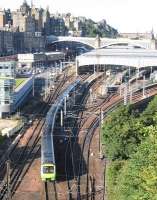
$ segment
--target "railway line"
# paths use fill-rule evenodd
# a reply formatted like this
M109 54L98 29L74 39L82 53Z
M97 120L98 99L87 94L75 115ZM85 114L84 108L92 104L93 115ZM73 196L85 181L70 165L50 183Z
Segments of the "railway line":
M33 132L32 130L30 134L29 137L27 132L27 139L23 137L26 135L23 133L14 147L9 153L7 157L9 156L14 163L11 163L10 167L11 167L10 173L9 176L9 184L10 196L14 195L15 192L23 178L27 172L36 156L40 153L40 136L41 130L44 124L44 118L39 118L34 127ZM63 79L58 86L54 93L49 96L46 100L47 107L43 106L37 114L38 116L41 112L43 117L44 116L49 108L49 104L53 103L53 102L57 97L62 89L67 79L68 78L63 78ZM8 193L8 182L4 181L2 186L1 187L0 199L4 199ZM1 167L5 168L5 164L6 160L3 160L3 166L1 163ZM19 142L23 140L22 139L26 140L24 145ZM20 153L18 153L19 149L18 151L20 145L21 145L22 149ZM5 180L5 176L4 179Z
M70 132L73 133L73 134L68 137L68 141L66 146L65 161L65 173L67 185L67 190L66 188L64 189L66 196L66 197L60 199L76 199L77 197L77 188L78 182L77 184L78 172L79 174L78 170L79 170L77 166L79 165L77 161L80 159L78 158L77 157L77 153L75 152L79 151L77 149L79 148L77 142L78 142L77 140L81 122L80 120L83 113L79 108L81 104L82 109L85 105L89 96L89 88L88 86L84 92L84 93L80 99L78 99L79 104L80 105L76 106L74 110L72 110L75 114L73 115L77 116L74 122L73 127ZM95 85L93 81L90 85L91 86ZM69 156L71 161L69 165Z
M99 190L92 186L94 180L94 186L96 183L96 178L92 175L95 174L96 169L90 169L93 164L92 158L93 152L91 154L91 144L94 137L95 131L99 135L100 117L96 116L95 117L89 116L89 122L86 118L86 121L83 126L88 126L88 130L86 134L85 132L84 138L81 143L82 145L81 158L87 159L86 160L86 166L82 167L83 166L82 162L83 163L82 159L80 159L80 171L79 169L80 176L78 176L78 192L77 199L104 199L105 187L106 186L100 188ZM123 98L118 95L113 95L109 97L109 101L107 98L101 105L101 108L102 109L104 113L104 118L111 111L121 103L123 102ZM141 90L135 93L132 97L132 103L136 103L140 101L144 101L142 91L141 93ZM153 95L157 94L157 86L152 86L152 87L146 89L146 96L149 97L153 96ZM99 112L100 108L93 108L92 112ZM83 171L86 171L86 177L81 175L83 174ZM128 102L129 100L129 95L128 97ZM93 142L93 146L94 144L96 142ZM97 145L97 149L99 149L98 147ZM99 143L96 144L99 145ZM86 185L86 187L83 186Z
M44 185L44 195L43 195L41 200L45 200L43 199L48 200L58 200L58 195L56 187L56 185L55 181L53 182L45 182Z
M71 118L70 125L73 127L69 127L69 122L66 126L66 118L65 120L66 130L64 130L66 135L66 141L56 144L63 144L65 152L64 156L65 162L63 173L58 176L59 180L52 183L48 182L43 184L43 191L41 197L42 200L63 200L68 199L70 200L75 199L79 200L83 199L100 200L104 199L104 188L102 184L100 188L96 187L100 185L98 180L97 182L96 165L94 160L99 152L93 152L93 150L97 148L93 146L98 144L98 138L100 122L100 109L103 111L104 117L117 106L123 102L123 97L116 94L107 96L104 100L99 102L95 107L86 107L86 103L88 102L89 95L88 91L92 84L84 90L84 94L76 99L76 105L70 108L75 117L67 118L67 122ZM69 83L67 81L67 77L64 77L53 94L46 98L46 102L47 106L40 109L40 112L36 113L36 119L33 123L32 129L27 137L23 133L16 146L7 154L11 159L9 175L3 177L4 181L0 189L0 200L4 200L9 195L15 196L17 190L35 159L35 158L40 157L40 147L41 131L43 128L45 121L44 117L49 109L51 104L55 102L60 93L64 92ZM144 101L142 90L139 90L132 95L132 102L135 103L139 101ZM157 94L157 85L146 88L145 93L146 97L150 97ZM6 169L5 165L6 159L0 167L1 168L1 172L6 173ZM131 96L127 95L127 101L129 102ZM81 77L85 81L88 77ZM68 79L68 80L73 81L73 77ZM93 87L97 88L96 82ZM21 139L25 137L23 142ZM13 200L18 198L16 196ZM103 165L103 161L101 161Z
M58 183L56 184L56 188L58 188L58 195L59 193L58 199L73 199L74 197L74 193L76 194L77 191L75 190L77 189L76 185L77 181L75 178L77 172L76 171L75 167L76 167L74 162L73 162L75 155L74 155L72 150L74 145L76 144L75 141L74 142L71 136L73 135L68 135L68 133L64 133L67 135L67 141L63 146L63 142L62 144L62 148L60 150L59 148L60 144L58 143L57 145L59 153L60 151L62 152L62 156L61 158L58 154L58 159L63 161L64 159L65 161L65 166L60 166L60 168L64 168L64 170L60 172L59 170L58 174L59 172L59 176L57 177L58 181L57 182L60 180L64 181L64 183ZM76 100L80 103L81 101L81 105L82 107L83 101L87 101L85 99L86 94L88 97L88 88L86 88L86 90L84 92L83 99L82 96ZM71 121L70 125L74 127L76 125L77 117L74 121L71 117ZM76 128L74 128L66 126L66 128L72 128L71 131L71 133L77 134L77 132ZM71 108L73 112L75 110L79 113L77 110L76 106L73 111L73 108ZM51 193L54 194L55 194L55 190ZM71 161L69 163L69 157ZM65 155L64 157L64 153L65 151ZM52 194L51 196L50 198L52 198ZM59 141L58 137L57 140ZM78 90L77 93L79 93ZM64 194L64 195L61 194L65 193ZM76 103L77 105L77 102ZM60 185L62 186L59 186ZM63 189L60 189L61 188Z
M81 87L79 87L80 81L75 80L77 81L72 85L74 86L69 86L65 92L61 95L57 101L59 101L53 105L50 110L52 110L54 105L58 105L59 108L57 108L57 113L60 108L60 107L64 102L65 104L64 100L66 95L68 95L69 97L68 93L69 95L69 92L71 97L74 96L70 93L73 92L73 90L78 90L74 88L82 89L82 85ZM70 186L69 175L66 170L66 166L65 169L65 174L64 179L66 176L66 182L69 183L69 187L68 192L63 192L68 194L66 195L69 195L69 199L71 198L70 195L71 197L70 192L71 194L70 190ZM55 199L56 197L56 191L51 190L51 194L50 196L48 190L45 190L46 194L45 197L51 199ZM65 152L68 152L67 147L69 147L70 146L70 149L71 147L71 140L69 140L69 141L66 145L65 143L65 150L66 148ZM62 136L62 133L60 136L62 137L67 134L65 132ZM53 127L54 125L52 127L51 133L52 132L53 132L54 127ZM55 119L55 115L53 115L53 120ZM63 163L64 158L60 159L60 161L61 159ZM46 151L47 150L42 149L44 150L46 154L45 155L47 154ZM60 178L62 178L64 177L61 177L61 173L58 174L60 174ZM63 150L63 145L62 143L62 152ZM62 193L58 191L58 194L60 194ZM57 139L57 143L59 140L60 139ZM56 190L57 186L55 188L55 190ZM69 143L70 142L70 145L67 145L69 144ZM60 144L56 145L59 146L59 145ZM66 190L67 189L63 190L66 191ZM61 199L61 197L58 198ZM54 122L52 123L53 124L54 124ZM44 140L43 142L45 143ZM58 155L57 157L59 157ZM57 185L56 183L55 186L56 185ZM60 129L59 130L60 132ZM69 172L69 169L68 170ZM59 179L59 176L58 177ZM48 186L48 183L47 184ZM64 197L65 199L65 196Z

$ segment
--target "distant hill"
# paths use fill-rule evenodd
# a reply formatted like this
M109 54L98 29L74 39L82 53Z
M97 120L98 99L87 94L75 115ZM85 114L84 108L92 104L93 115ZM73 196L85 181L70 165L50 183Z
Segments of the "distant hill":
M96 37L96 35L99 35L101 37L107 37L114 38L118 36L118 32L117 30L106 23L106 20L102 20L99 22L97 22L97 23L90 19L86 19L82 24L82 36L91 37Z

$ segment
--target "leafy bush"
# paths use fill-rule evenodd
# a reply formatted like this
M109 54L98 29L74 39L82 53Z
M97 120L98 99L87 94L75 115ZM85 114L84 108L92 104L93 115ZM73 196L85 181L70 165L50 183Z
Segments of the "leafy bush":
M131 159L127 162L126 163L117 178L118 185L116 193L119 199L120 200L149 200L156 200L157 198L157 136L153 134L156 133L157 135L157 127L154 128L149 130L150 132L150 136L143 142L141 144L138 148L136 153L132 155Z
M156 115L157 107L157 97L155 97L149 104L142 114L136 114L131 106L126 107L122 106L110 114L106 119L103 126L103 138L105 145L108 158L112 160L107 168L107 187L108 199L111 200L157 200L157 113Z
M130 154L135 151L143 136L142 135L140 131L141 127L141 125L136 117L134 112L132 110L132 106L127 106L129 107L124 106L120 106L117 110L113 112L107 117L103 126L103 141L105 145L106 151L107 156L111 159L113 160L118 159L126 159L130 157Z

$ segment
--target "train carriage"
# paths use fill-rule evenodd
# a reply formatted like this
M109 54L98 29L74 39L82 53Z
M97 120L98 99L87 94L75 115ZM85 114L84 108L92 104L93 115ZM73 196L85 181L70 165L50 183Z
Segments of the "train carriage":
M53 144L53 137L51 132L47 134L43 134L42 138L41 153L41 179L44 181L54 181L56 178L56 171L55 160Z
M80 83L80 80L78 79L65 90L62 95L61 95L57 98L56 103L52 105L46 116L46 120L42 131L43 132L41 140L41 177L42 181L55 181L56 177L56 170L55 159L54 150L53 135L53 131L57 113L63 106L65 99L70 93L74 91L76 86Z
M54 151L53 136L53 132L52 132L55 120L54 118L52 121L52 115L55 115L57 111L57 106L54 104L50 109L48 113L47 112L46 121L44 127L42 132L43 132L41 139L41 179L44 181L54 181L56 178L56 173L55 158Z

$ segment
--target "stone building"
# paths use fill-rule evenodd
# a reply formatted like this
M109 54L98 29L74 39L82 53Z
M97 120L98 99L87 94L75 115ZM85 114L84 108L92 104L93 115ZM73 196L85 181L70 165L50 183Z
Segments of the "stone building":
M34 33L29 32L25 32L24 35L24 52L35 52L44 51L45 45L45 36L38 35Z
M43 28L43 20L42 22L43 9L39 8L41 9L35 7L35 6L32 5L31 14L35 21L35 32L42 32Z
M0 55L3 56L12 54L14 52L13 39L13 32L7 31L0 31Z
M52 35L58 36L63 35L67 35L67 26L66 28L65 23L63 19L60 15L57 16L51 15L50 19L50 23L49 27L50 25L50 30L49 34Z
M5 21L6 21L5 17L5 13L4 10L0 10L0 27L4 27L5 25Z
M31 9L29 5L28 5L26 1L25 0L18 10L13 12L12 14L13 22L13 27L17 27L20 33L21 32L35 32L35 20L34 16L31 15Z
M14 32L14 40L13 41L14 51L15 55L17 53L24 53L25 52L24 43L24 32Z
M17 27L19 31L20 32L35 32L35 20L30 14L30 13L27 15L23 15L21 11L17 11L12 13L13 21L13 27Z

